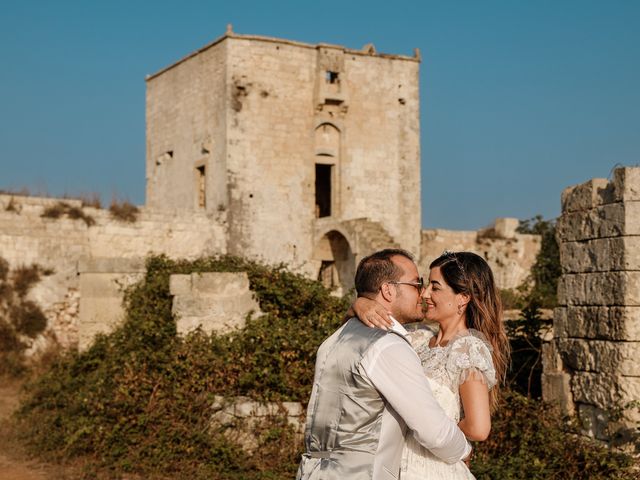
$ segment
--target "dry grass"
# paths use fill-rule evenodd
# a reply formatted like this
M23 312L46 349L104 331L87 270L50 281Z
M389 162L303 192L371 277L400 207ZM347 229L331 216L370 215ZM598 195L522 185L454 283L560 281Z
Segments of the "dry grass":
M85 214L81 208L70 205L64 201L60 201L55 204L45 209L41 216L45 218L58 219L64 215L73 220L78 219L84 221L87 226L89 227L95 224L95 220L92 216Z
M121 201L113 197L111 204L109 208L112 218L121 221L125 222L132 223L136 222L139 212L139 208L126 200Z

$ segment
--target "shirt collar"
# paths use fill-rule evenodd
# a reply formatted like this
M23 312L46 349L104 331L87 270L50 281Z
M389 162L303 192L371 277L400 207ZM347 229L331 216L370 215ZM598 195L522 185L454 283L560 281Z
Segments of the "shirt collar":
M389 316L393 323L389 330L397 333L403 336L405 336L409 333L407 331L403 326L403 325L398 322L395 318L390 315Z

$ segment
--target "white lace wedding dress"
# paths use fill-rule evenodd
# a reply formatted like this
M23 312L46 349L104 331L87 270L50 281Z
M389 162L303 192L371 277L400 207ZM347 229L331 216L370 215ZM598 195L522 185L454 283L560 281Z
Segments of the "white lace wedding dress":
M471 329L452 338L446 346L429 348L429 341L435 334L424 327L409 333L410 340L419 357L436 399L448 416L458 422L461 417L461 406L459 387L470 375L478 375L491 388L496 384L496 375L491 356L491 347L482 334L476 330ZM449 465L433 455L416 441L412 434L408 432L402 458L400 480L427 480L431 479L444 480L475 479L463 461Z

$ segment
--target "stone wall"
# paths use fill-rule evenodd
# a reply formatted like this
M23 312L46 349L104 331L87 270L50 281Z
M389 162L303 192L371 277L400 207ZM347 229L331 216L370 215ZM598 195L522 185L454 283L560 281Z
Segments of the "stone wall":
M170 292L173 297L172 312L176 320L178 334L185 334L198 328L207 333L215 332L224 333L234 329L242 328L249 314L256 316L261 315L259 305L250 289L249 278L245 272L206 272L189 274L175 274L170 276Z
M478 254L487 260L494 274L497 285L501 288L515 288L521 285L529 274L540 248L541 239L539 235L521 234L515 232L520 220L513 218L498 218L493 226L477 231L458 231L438 229L423 230L419 269L422 274L427 275L429 264L446 250L455 251L470 251Z
M116 258L82 258L78 263L79 287L79 309L76 328L76 341L78 349L82 351L89 347L97 334L109 334L123 319L125 313L123 303L124 290L143 278L145 270L144 260L140 258L134 259Z
M373 48L354 50L334 45L312 45L286 40L230 33L147 78L147 205L159 208L179 207L223 213L228 223L228 252L308 269L317 245L314 231L330 222L337 228L343 222L366 217L382 226L398 244L418 255L420 246L419 57L377 54ZM317 165L330 168L331 213L321 219L317 210ZM205 203L201 200L203 180Z
M245 451L253 453L259 444L258 440L261 430L274 428L270 421L274 418L286 417L287 423L293 428L296 443L301 444L304 438L305 418L305 410L302 404L298 402L258 402L248 397L236 397L226 398L219 395L214 401L212 407L213 412L210 423L211 429L225 428L225 435L231 440L240 444Z
M79 200L0 195L0 256L7 260L12 268L34 263L54 271L53 275L44 277L32 290L28 296L43 309L48 320L48 328L64 347L75 346L80 341L79 332L82 328L77 323L79 318L95 324L100 315L99 297L111 298L109 305L113 307L115 282L131 273L129 266L122 271L122 260L140 260L151 253L163 253L174 258L194 258L202 255L226 252L225 224L219 219L203 212L158 211L141 207L136 221L132 223L115 220L108 210L84 207ZM62 201L91 220L91 225L81 219L72 219L65 215L59 218L47 218L42 216L46 209L59 204ZM107 268L115 268L114 272L109 272ZM83 300L81 290L87 294ZM116 276L107 279L110 273ZM86 282L80 282L83 275Z
M614 170L614 180L597 179L566 189L562 195L562 214L556 225L563 273L558 288L559 306L554 313L554 338L543 350L543 395L546 400L559 402L564 412L577 414L589 435L605 440L610 439L611 432L619 427L636 428L640 420L640 412L629 403L640 400L640 255L640 168L622 168ZM622 424L610 422L622 412Z

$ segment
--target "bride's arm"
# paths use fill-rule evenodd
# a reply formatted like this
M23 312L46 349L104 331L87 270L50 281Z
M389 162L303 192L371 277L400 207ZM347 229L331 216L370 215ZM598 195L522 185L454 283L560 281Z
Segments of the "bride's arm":
M368 327L386 329L392 326L392 323L389 317L389 313L384 307L374 300L363 297L357 297L347 313L348 318L355 316Z
M489 395L487 384L480 379L477 375L470 375L466 381L460 385L459 390L465 417L458 423L459 427L469 440L478 441L485 441L490 433L491 425Z

